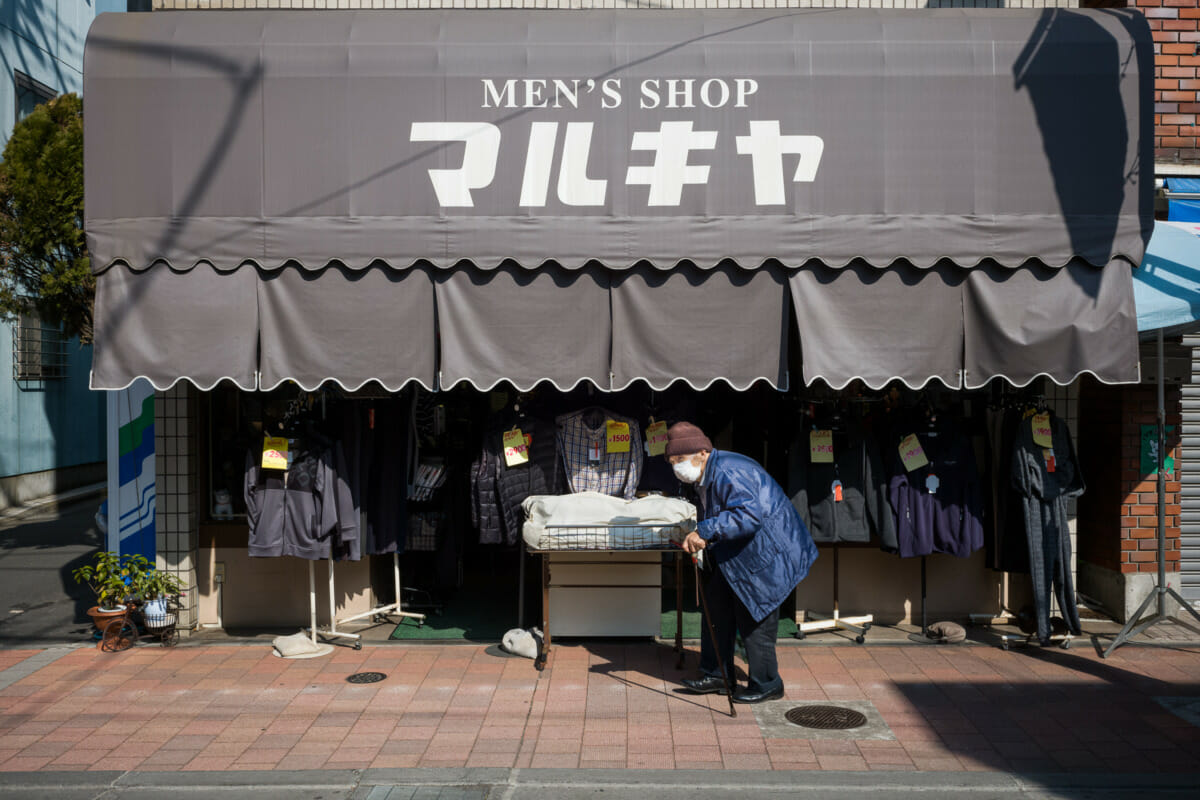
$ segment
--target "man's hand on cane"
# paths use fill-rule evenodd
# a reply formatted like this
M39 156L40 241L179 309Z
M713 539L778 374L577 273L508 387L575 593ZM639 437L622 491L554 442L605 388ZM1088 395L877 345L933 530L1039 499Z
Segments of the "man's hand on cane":
M682 543L682 547L688 554L694 554L705 549L706 543L695 531L691 531Z

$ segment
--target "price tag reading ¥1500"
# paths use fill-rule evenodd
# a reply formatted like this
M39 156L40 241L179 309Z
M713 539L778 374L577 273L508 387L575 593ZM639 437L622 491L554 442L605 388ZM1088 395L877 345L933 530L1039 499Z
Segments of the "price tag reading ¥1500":
M531 442L531 437L527 436L519 429L514 429L503 434L503 444L506 466L511 467L529 463L529 446Z
M648 455L652 456L660 456L664 454L668 442L667 425L665 421L657 421L649 425L646 430L648 446Z
M286 470L289 466L288 439L281 437L265 437L262 456L261 467L265 469L275 469Z
M810 457L812 463L834 463L833 438L833 430L819 430L815 429L810 431Z
M918 438L915 434L910 434L901 441L899 448L899 453L906 471L911 472L929 463Z
M1049 413L1045 412L1034 415L1031 422L1034 444L1039 447L1044 448L1052 448L1052 437Z
M611 420L606 420L607 436L607 453L630 453L631 443L630 427L628 423Z

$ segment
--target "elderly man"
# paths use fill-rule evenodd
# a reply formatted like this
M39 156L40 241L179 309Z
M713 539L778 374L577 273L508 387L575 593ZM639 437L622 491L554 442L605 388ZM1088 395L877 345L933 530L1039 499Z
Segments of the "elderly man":
M807 574L817 555L815 543L783 490L758 463L743 455L714 449L708 437L695 425L682 421L670 427L665 454L679 480L695 485L701 513L697 527L682 544L687 553L704 552L705 568L711 572L704 590L722 661L732 673L735 632L740 634L746 650L749 679L747 687L735 689L733 700L740 703L754 703L781 698L785 690L778 669L775 649L780 605ZM700 678L683 680L684 687L695 693L726 693L711 637L702 636Z

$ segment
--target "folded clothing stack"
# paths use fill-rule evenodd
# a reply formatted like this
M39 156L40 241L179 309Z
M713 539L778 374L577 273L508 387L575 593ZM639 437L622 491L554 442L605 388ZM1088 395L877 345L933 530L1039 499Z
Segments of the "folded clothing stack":
M684 500L653 495L631 501L595 492L583 492L575 494L558 496L541 495L529 497L522 504L526 519L523 528L523 537L528 547L535 550L595 550L654 549L667 547L672 539L681 540L696 524L696 507Z

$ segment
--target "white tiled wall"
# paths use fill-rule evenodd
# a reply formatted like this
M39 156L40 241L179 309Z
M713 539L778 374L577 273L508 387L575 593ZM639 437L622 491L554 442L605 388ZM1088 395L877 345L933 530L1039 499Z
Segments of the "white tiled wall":
M194 628L196 623L196 580L195 561L198 544L198 518L194 500L197 465L195 426L196 398L189 384L181 382L170 390L156 393L155 411L157 495L156 523L157 537L157 568L177 574L186 589L178 628L183 631Z

